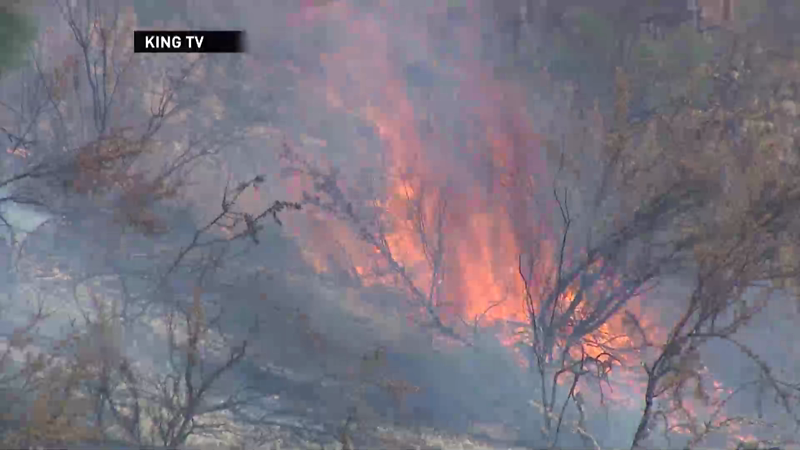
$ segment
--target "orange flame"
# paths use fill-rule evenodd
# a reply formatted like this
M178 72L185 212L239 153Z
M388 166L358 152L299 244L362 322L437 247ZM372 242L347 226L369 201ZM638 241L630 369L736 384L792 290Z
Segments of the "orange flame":
M393 48L388 38L387 24L340 1L329 5L326 11L328 19L344 24L348 35L356 38L333 53L321 56L321 61L326 73L323 95L329 107L355 117L373 127L385 150L386 198L375 202L384 210L388 225L385 237L391 257L401 264L418 287L426 293L435 288L439 295L439 308L447 314L486 324L502 322L527 323L528 313L523 298L523 285L518 272L518 255L534 241L540 261L532 283L546 283L554 271L555 245L547 227L534 225L528 193L535 189L535 180L544 173L538 149L539 139L525 105L525 91L512 83L495 79L478 61L450 60L437 65L453 67L465 75L456 94L462 95L463 114L474 119L476 129L484 130L457 145L435 130L423 131L421 124L432 119L416 112L412 91L401 69L391 58ZM327 222L314 231L327 245L318 248L328 251L333 240L342 248L364 282L387 282L383 278L370 279L368 268L375 265L372 253L344 226ZM611 320L596 332L595 342L631 343L620 320ZM432 233L439 219L446 229L443 247L443 267L432 267L434 236L421 233L422 228ZM456 34L465 46L477 46L476 31L468 28ZM308 256L316 269L326 271L329 264L319 254ZM593 357L602 353L604 349L588 347L586 351ZM426 39L424 29L411 36L423 43ZM324 13L317 9L305 19L324 17ZM318 80L311 80L308 86L310 92L318 86ZM475 175L476 167L484 167L483 174Z
M548 227L533 218L530 195L544 171L538 148L539 137L533 130L533 122L527 110L525 90L511 82L496 79L478 60L437 58L436 68L449 68L458 73L460 85L458 89L460 114L476 123L469 131L478 132L460 142L437 129L429 111L418 112L413 90L393 56L396 52L388 38L392 24L356 10L343 0L303 16L302 20L315 21L325 17L342 25L351 41L321 59L326 75L321 93L318 79L310 80L308 92L319 91L328 106L373 127L384 149L385 197L374 202L386 214L385 240L392 258L402 265L420 291L438 293L438 308L450 319L457 317L487 325L528 322L528 313L524 300L524 286L518 271L518 257L534 243L539 263L531 281L534 288L551 282L555 272L557 242ZM323 243L309 259L318 271L330 270L324 258L330 258L331 242L337 242L364 283L390 283L386 276L372 276L371 270L384 255L381 249L368 248L345 225L320 221L313 233ZM582 350L595 359L609 349L635 348L637 339L623 313L609 319L588 338ZM641 400L645 388L635 373L640 355L633 352L620 355L631 369L619 378L627 394ZM646 315L638 299L633 299L627 307L647 333L664 334L658 329L657 316ZM440 218L446 230L441 267L431 267L438 244L432 234ZM463 48L477 48L480 33L467 27L454 33ZM411 28L409 39L427 43L426 30ZM506 328L504 342L510 345L519 341L513 330ZM559 301L569 303L575 294L570 289ZM359 156L370 157L363 148ZM578 308L576 316L588 313Z

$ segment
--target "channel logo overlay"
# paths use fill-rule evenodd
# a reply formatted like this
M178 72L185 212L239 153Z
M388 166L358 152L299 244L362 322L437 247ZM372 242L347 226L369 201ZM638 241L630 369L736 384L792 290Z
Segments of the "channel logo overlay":
M242 53L246 51L246 37L244 31L194 31L162 30L135 30L134 35L134 53Z

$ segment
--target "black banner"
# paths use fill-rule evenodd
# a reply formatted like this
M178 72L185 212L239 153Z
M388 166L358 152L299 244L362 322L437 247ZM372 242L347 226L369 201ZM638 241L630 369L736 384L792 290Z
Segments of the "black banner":
M173 31L169 30L151 31L136 30L134 34L134 53L241 53L246 50L245 33L241 31Z

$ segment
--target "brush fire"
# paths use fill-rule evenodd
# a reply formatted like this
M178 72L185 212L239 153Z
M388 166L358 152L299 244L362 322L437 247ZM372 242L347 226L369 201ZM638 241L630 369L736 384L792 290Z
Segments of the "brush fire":
M53 323L43 307L15 322L9 342L0 339L0 446L60 443L117 442L178 448L211 437L239 447L427 448L435 434L439 448L678 448L797 449L800 356L790 346L796 322L800 194L795 98L800 95L797 55L763 49L786 44L766 26L744 30L733 16L748 13L753 24L783 20L796 10L781 2L782 15L725 4L725 18L711 23L701 7L664 2L536 2L525 0L373 0L233 1L230 12L191 1L161 12L198 26L247 30L248 51L234 54L134 55L127 35L150 7L134 1L118 11L81 0L58 6L24 71L10 79L24 90L0 89L0 127L12 144L0 158L0 248L5 250L9 305L21 298L56 299ZM58 437L69 427L81 429L71 441Z
M577 278L559 288L565 256L567 198L556 189L563 168L549 160L542 126L531 113L531 94L521 80L503 76L482 57L481 5L471 1L455 8L440 2L415 16L419 23L392 22L391 4L385 3L369 14L348 2L339 0L321 9L306 10L293 24L299 27L337 27L346 36L340 46L320 55L324 76L299 72L303 87L317 98L331 114L341 114L357 128L370 130L354 139L351 165L379 173L369 181L370 195L337 211L336 199L322 210L310 232L313 250L307 252L308 261L321 273L352 265L352 276L361 284L400 287L411 297L410 323L435 326L458 347L473 330L488 330L514 353L521 368L534 372L537 356L555 364L561 358L555 383L577 402L582 418L585 408L597 408L609 401L633 411L641 410L647 389L646 371L652 343L666 341L669 331L662 319L668 316L649 295L644 282L633 294L620 288L627 280L605 269L602 259L594 260L599 277L588 294ZM664 378L664 386L682 385L693 394L663 417L669 432L693 437L725 426L729 444L755 439L741 434L746 421L726 417L725 404L735 391L712 377L700 360L684 361L686 367ZM539 314L554 289L558 289L553 310L568 316L554 344L547 348L552 354L536 355L535 333L543 328L533 322L547 319ZM575 296L627 295L621 307L575 340L573 328L593 314L591 302ZM332 189L312 180L321 174L306 171L306 180L292 179L297 192ZM344 176L335 192L355 192L368 185L348 186ZM559 411L533 401L546 415ZM450 42L445 46L435 40L443 34ZM370 217L359 217L353 210L369 211ZM448 20L458 8L461 20ZM457 105L457 114L440 105ZM402 35L405 42L398 44L394 35ZM376 228L364 229L369 219ZM593 371L597 377L582 376Z

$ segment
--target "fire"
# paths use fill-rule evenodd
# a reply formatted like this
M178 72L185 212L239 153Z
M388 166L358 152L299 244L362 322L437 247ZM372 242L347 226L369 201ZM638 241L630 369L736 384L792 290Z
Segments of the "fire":
M331 271L331 260L341 267L350 267L362 283L393 283L393 277L373 272L390 253L424 294L437 292L436 305L448 320L462 319L484 325L528 323L528 312L523 300L524 286L518 271L519 255L531 249L532 241L539 261L531 282L533 289L554 281L559 242L540 217L535 217L528 194L535 191L545 168L539 153L539 137L533 130L533 121L525 107L525 90L511 82L497 79L476 58L432 58L431 71L451 72L440 76L458 79L452 93L458 97L459 118L473 121L461 135L439 122L434 111L425 111L394 56L397 52L388 37L393 24L354 9L344 0L304 14L301 21L339 23L346 32L345 44L320 58L325 72L321 90L319 77L308 79L307 92L317 92L329 109L372 127L382 148L383 160L358 146L365 165L380 166L385 176L384 194L372 203L384 212L386 250L365 244L348 226L320 217L313 222L311 234L317 237L315 251L307 253L310 263L320 272ZM633 299L627 307L627 314L616 314L588 337L581 350L595 359L612 349L632 349L642 344L631 330L631 316L653 341L663 337L656 315L648 314L638 299ZM622 367L629 367L616 380L626 386L622 392L641 400L645 388L637 374L642 355L634 351L621 351ZM479 33L469 28L453 32L465 48L476 48ZM407 39L422 43L420 53L431 52L426 30L403 25L415 31ZM519 340L515 327L506 327L502 340L510 346ZM434 245L432 234L440 222L446 230L440 248ZM569 288L559 301L566 305L574 299L575 288ZM443 253L441 268L433 265L435 247ZM579 308L574 313L579 317L589 313ZM612 286L620 280L607 280Z
M321 94L330 109L340 111L372 126L387 156L383 166L386 174L385 199L375 201L384 210L388 225L385 236L389 254L404 267L423 292L435 283L440 295L440 308L451 315L488 325L504 322L527 323L528 312L522 299L523 285L518 272L518 255L535 241L540 260L534 282L552 281L556 245L546 226L533 226L538 220L529 213L531 205L525 194L536 188L536 179L544 171L538 148L539 137L533 130L533 122L526 109L524 90L510 82L497 80L475 59L439 60L435 68L449 68L459 73L461 85L454 91L463 105L463 114L476 123L460 141L451 138L452 130L441 131L428 112L419 112L410 86L402 70L392 58L393 48L388 38L388 24L371 15L360 13L342 0L304 15L309 20L325 18L346 24L347 34L354 40L320 58L326 74ZM325 242L337 241L364 283L387 283L385 277L370 277L369 269L381 255L379 249L368 250L343 226L326 222L311 232ZM431 268L431 236L420 236L420 227L432 231L439 219L445 224L444 267ZM622 323L611 321L596 331L595 341L609 345L628 343ZM476 32L468 28L456 34L466 47L477 45ZM325 272L329 256L308 255L315 268ZM602 346L586 348L591 357L604 352ZM411 38L425 43L426 30L420 30ZM313 91L320 81L314 78L307 85ZM569 303L570 294L560 300Z

